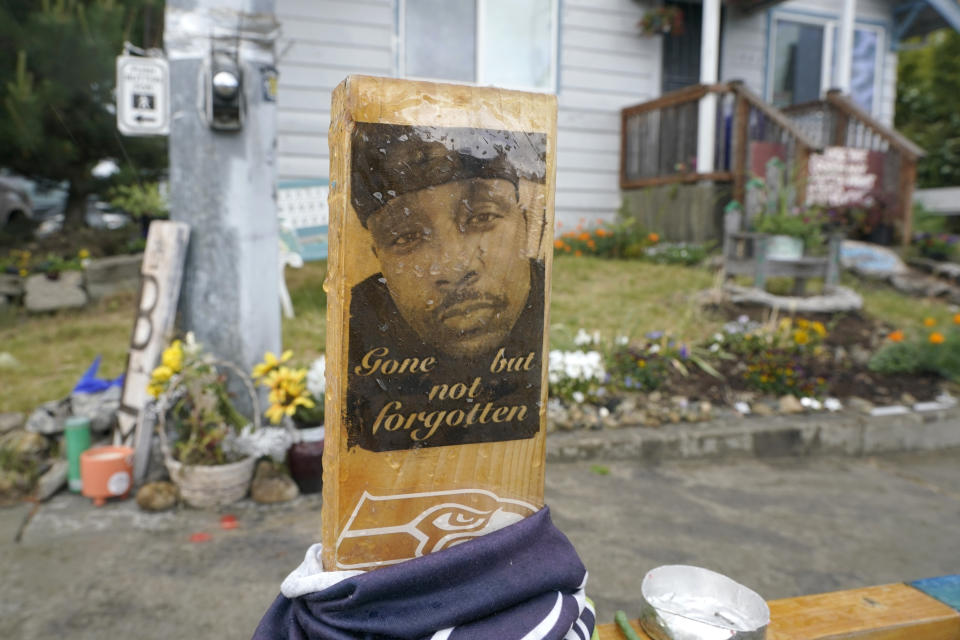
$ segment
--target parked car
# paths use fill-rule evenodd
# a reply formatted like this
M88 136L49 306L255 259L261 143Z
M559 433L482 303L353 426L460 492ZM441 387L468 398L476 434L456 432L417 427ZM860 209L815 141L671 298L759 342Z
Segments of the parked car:
M32 229L34 216L32 202L26 184L14 178L0 176L0 228L5 233L27 233Z

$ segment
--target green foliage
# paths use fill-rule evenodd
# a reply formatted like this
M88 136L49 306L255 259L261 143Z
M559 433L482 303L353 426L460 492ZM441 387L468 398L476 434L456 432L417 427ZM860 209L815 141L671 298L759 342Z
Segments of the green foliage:
M169 214L169 207L166 197L161 193L157 182L150 182L116 186L110 192L110 204L131 215L134 219L149 218L166 218Z
M871 370L890 375L934 374L960 383L960 326L956 323L960 319L960 315L956 315L952 326L946 329L938 328L933 318L927 318L924 329L913 332L908 336L902 331L896 331L891 334L886 344L875 353L867 365Z
M117 131L114 112L115 58L123 51L123 42L135 38L134 27L145 23L142 19L150 15L157 28L147 31L145 45L155 46L162 42L159 31L163 8L160 0L49 0L42 2L9 2L0 7L0 165L33 179L48 183L68 181L67 226L80 224L87 194L101 192L111 181L91 177L91 169L104 158L124 159L124 172L111 180L129 181L139 174L158 176L166 167L166 141L161 138L121 138Z
M929 35L921 48L902 48L898 57L898 84L895 127L927 151L928 155L918 161L917 172L918 185L925 188L956 185L960 184L960 113L956 108L956 100L960 92L960 34L948 28Z

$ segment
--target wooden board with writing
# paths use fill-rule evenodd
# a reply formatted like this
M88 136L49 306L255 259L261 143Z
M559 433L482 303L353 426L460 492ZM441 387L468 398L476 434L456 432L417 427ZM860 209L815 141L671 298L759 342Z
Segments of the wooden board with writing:
M331 165L327 332L327 383L322 526L323 558L325 569L370 569L403 561L447 548L529 516L543 505L547 335L552 248L557 104L554 96L483 88L351 75L334 91L330 137Z

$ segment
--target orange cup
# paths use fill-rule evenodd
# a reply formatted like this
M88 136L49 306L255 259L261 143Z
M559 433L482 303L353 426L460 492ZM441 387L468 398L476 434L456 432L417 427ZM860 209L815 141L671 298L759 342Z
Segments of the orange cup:
M92 498L95 506L102 506L109 497L126 497L132 485L132 473L134 450L126 446L102 446L86 450L80 456L80 467L82 483L82 495Z

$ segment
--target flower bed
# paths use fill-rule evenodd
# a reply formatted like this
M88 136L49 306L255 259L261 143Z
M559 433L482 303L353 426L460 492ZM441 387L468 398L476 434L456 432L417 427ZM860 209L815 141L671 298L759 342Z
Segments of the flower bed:
M953 327L926 327L927 331L907 337L862 315L765 318L759 310L744 314L732 307L717 310L732 318L706 342L692 345L666 332L654 332L637 339L616 338L611 340L580 330L574 351L550 353L550 396L567 406L594 405L613 412L626 398L638 406L662 401L673 406L664 415L675 414L684 420L708 419L710 413L703 406L725 405L739 410L762 404L772 408L835 409L852 402L886 405L933 400L950 381L960 380L960 313ZM782 400L786 397L796 398L797 402Z

